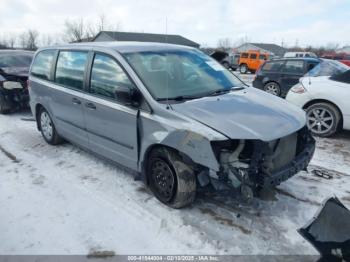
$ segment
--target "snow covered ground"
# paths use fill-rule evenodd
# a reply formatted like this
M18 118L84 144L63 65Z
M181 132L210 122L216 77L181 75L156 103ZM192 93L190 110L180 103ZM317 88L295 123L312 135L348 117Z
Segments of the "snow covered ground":
M331 169L334 177L328 180L303 171L280 186L273 192L266 192L261 199L256 199L252 206L241 205L231 198L214 195L199 195L193 206L180 210L173 210L163 205L154 198L140 181L135 181L131 175L100 159L70 144L53 147L46 144L37 130L34 122L28 121L31 115L25 112L5 116L0 114L0 254L86 254L98 251L108 251L117 254L316 254L315 250L295 231L309 221L325 198L336 195L349 207L350 203L350 132L344 132L333 139L317 139L317 150L310 169Z

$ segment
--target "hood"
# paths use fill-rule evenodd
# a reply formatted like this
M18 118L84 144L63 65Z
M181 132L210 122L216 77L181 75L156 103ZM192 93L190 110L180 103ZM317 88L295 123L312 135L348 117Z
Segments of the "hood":
M28 77L29 71L29 67L2 67L4 68L0 68L0 73L4 74L4 76L8 75L9 76Z
M269 141L286 136L302 128L306 123L305 112L297 107L282 99L253 88L247 88L243 90L235 91L219 96L205 97L200 99L188 101L184 103L172 105L173 110L193 119L218 131L232 139L256 139L264 141Z

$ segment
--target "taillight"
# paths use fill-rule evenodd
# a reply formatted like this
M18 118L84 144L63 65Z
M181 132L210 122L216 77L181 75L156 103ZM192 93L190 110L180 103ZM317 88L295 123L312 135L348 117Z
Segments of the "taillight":
M29 89L29 79L27 79L26 82L26 88Z

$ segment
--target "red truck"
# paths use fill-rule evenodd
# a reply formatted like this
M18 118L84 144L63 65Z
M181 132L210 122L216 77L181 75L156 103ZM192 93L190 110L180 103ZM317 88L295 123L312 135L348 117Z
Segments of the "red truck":
M337 60L349 66L350 66L350 54L346 53L337 53L333 52L335 53L324 53L322 56L322 58L328 59Z

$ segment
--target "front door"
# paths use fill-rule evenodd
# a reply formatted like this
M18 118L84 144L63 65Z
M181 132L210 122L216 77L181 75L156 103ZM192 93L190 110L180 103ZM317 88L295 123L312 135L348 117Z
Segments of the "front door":
M116 60L112 57L104 54L96 53L93 60L91 69L89 94L85 96L86 101L83 105L86 119L86 128L89 139L89 146L91 150L107 158L117 162L129 168L136 169L138 161L137 157L137 119L138 109L131 107L133 106L124 105L119 101L115 91L122 87L135 88L132 82Z

